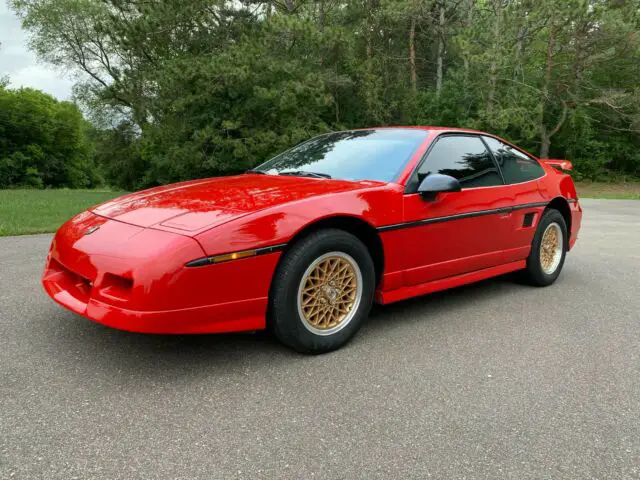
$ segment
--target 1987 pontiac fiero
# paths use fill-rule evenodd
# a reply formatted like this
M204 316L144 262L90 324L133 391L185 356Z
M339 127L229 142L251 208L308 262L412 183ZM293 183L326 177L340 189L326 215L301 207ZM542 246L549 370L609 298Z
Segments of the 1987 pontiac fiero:
M576 242L582 215L574 184L561 169L571 168L568 161L541 161L505 141L486 133L455 129L426 127L422 128L384 128L339 132L318 136L287 151L243 175L192 181L145 190L104 203L72 218L59 229L51 245L43 278L44 288L53 299L70 310L105 325L130 331L164 333L199 333L271 329L282 342L303 352L324 352L340 347L354 335L368 314L373 301L385 304L518 270L536 286L553 284L561 271L566 253Z

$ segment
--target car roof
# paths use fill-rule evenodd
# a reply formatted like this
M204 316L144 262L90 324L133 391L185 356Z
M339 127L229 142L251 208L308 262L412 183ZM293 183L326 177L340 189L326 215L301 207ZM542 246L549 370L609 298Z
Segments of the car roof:
M347 131L378 130L383 129L406 129L421 130L431 132L456 132L487 136L494 138L513 147L531 157L537 160L539 160L537 156L506 140L494 134L478 130L463 128L439 126L422 126L408 125L406 126L383 126L344 130Z
M408 126L382 126L354 129L352 130L366 130L389 129L413 129L429 131L445 131L460 132L477 134L492 135L485 132L471 129L454 127L436 126Z

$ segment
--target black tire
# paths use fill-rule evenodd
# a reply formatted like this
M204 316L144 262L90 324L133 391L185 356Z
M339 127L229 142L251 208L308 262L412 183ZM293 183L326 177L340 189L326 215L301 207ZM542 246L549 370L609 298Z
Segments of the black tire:
M367 249L359 239L343 230L333 229L324 229L312 233L297 242L285 255L275 272L270 293L269 320L269 328L282 343L303 353L317 354L332 351L346 344L358 330L369 313L373 300L375 285L375 272L373 262ZM306 271L324 255L336 252L344 254L356 263L361 275L361 293L359 302L353 307L355 311L340 329L332 333L316 334L299 312L298 299L300 286Z
M530 284L537 286L548 286L555 282L561 272L565 259L568 246L568 240L567 227L564 218L560 212L554 209L546 209L539 222L532 244L531 252L527 260L527 266L524 272L524 279ZM541 247L543 236L548 228L553 228L553 224L557 225L562 234L561 251L561 255L557 264L552 271L545 271L541 258ZM556 263L552 261L552 265Z

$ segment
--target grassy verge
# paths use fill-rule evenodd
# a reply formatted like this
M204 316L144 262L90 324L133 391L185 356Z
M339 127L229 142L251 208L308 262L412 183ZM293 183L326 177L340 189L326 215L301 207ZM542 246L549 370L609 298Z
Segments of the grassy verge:
M94 205L123 194L123 192L116 192L103 190L0 190L0 236L53 232L65 221L72 216Z
M0 236L53 232L65 221L72 216L94 205L125 193L103 190L18 190L0 190ZM580 198L634 199L640 199L640 182L611 183L601 182L576 182L577 191Z
M620 183L594 182L576 182L576 189L580 198L622 199L640 199L640 181Z

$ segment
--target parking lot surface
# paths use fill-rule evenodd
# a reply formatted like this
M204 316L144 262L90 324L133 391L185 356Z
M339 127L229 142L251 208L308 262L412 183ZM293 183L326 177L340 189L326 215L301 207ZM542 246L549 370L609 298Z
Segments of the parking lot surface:
M265 335L152 336L115 331L78 317L58 306L44 294L38 282L51 235L0 238L0 479L192 479L269 478L313 479L399 478L640 479L640 201L583 200L584 218L580 238L556 284L547 288L527 287L508 276L375 309L369 322L346 348L324 356L303 356L286 349Z

